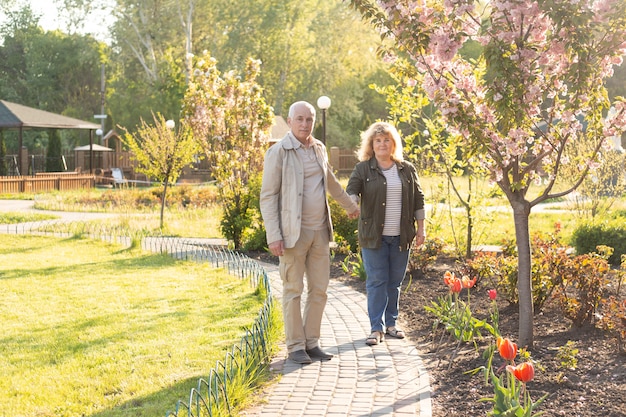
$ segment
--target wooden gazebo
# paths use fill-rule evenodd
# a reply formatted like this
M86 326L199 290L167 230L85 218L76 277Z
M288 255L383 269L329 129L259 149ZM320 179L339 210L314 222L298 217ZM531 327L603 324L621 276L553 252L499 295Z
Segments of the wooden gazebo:
M0 130L5 129L18 129L18 169L23 173L22 146L23 130L37 128L66 129L74 129L89 130L90 150L90 170L93 170L93 152L94 132L102 127L97 124L72 118L6 101L0 99Z

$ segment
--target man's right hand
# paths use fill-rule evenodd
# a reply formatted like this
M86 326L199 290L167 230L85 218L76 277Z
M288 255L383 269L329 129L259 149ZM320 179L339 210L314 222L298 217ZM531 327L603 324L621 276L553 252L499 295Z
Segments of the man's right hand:
M282 256L284 253L284 244L283 240L279 240L281 241L276 241L269 244L268 247L269 251L275 256Z

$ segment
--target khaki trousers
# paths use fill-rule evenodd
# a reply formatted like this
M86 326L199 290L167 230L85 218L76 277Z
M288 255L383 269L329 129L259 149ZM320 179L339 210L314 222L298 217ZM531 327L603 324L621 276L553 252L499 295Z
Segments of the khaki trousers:
M330 255L328 229L320 230L312 230L302 229L298 240L293 248L285 249L284 255L280 257L279 270L283 285L283 304L284 326L287 349L289 353L299 350L317 347L320 336L322 315L326 304L330 270ZM303 314L301 307L301 299L304 287L304 277L306 273L307 291Z

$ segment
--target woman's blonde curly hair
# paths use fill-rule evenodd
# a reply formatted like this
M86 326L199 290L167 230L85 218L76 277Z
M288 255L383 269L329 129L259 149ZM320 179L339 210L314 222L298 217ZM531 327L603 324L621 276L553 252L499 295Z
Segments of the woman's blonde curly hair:
M399 133L394 126L386 122L376 122L369 126L367 130L361 133L361 143L359 148L356 152L359 161L363 161L371 159L374 155L373 144L374 139L378 136L384 136L393 139L394 145L392 150L391 159L397 162L403 162L403 150L402 141Z

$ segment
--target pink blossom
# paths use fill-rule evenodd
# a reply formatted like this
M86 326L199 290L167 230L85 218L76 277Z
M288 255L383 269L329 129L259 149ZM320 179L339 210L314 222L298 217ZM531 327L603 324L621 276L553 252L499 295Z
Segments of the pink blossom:
M395 33L396 39L413 59L417 70L424 75L422 86L427 96L442 113L449 132L471 140L487 139L487 153L477 157L492 174L492 179L500 180L506 175L526 175L527 181L539 178L535 170L512 172L517 166L512 164L527 153L542 158L541 165L548 166L555 163L567 141L583 134L583 126L576 116L585 116L602 110L605 104L596 100L586 85L597 86L613 72L613 66L621 64L626 53L626 24L616 22L615 11L622 0L600 0L565 2L560 6L579 17L576 28L552 20L554 15L543 11L544 4L534 0L492 0L485 9L470 0L444 0L442 10L423 0L411 1L379 0L378 4L388 17L386 32ZM480 66L461 57L457 52L470 38L499 51L501 55L491 58L506 61L507 75L499 74L488 80L483 77ZM606 118L602 127L602 136L620 135L626 128L626 113L622 102L616 114ZM573 64L583 68L588 76L578 85L571 78ZM537 138L531 128L544 120L548 121L546 132ZM583 50L594 50L593 56L579 55L577 44ZM506 106L514 110L509 114L501 112L502 102L506 96ZM579 38L580 30L594 34L588 40ZM507 131L499 132L500 126L507 126ZM408 80L407 85L413 86L414 80ZM486 23L479 32L480 22ZM613 22L611 27L603 22Z

